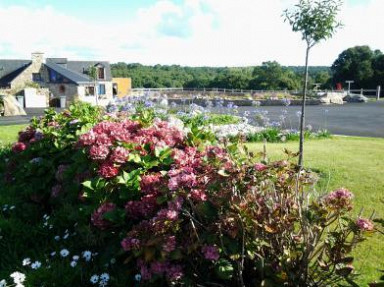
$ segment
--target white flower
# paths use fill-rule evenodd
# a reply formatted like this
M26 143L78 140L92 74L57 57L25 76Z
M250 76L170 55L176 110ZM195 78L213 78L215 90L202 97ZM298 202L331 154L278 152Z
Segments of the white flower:
M109 274L108 273L104 273L100 275L100 280L103 282L108 282L110 278Z
M69 236L69 234L67 232L63 237L64 240L68 238Z
M22 265L25 266L26 266L30 264L31 263L31 259L29 258L25 258L24 260L23 258Z
M51 252L50 256L51 254L51 258L52 257L56 255L56 251L52 251L54 252Z
M24 282L26 277L25 274L24 274L20 272L16 271L17 272L14 272L9 276L12 277L15 284L19 285Z
M95 274L96 275L91 276L90 281L92 284L96 284L98 282L99 278L99 276Z
M0 281L0 287L6 287L7 284L5 280L4 279Z
M69 255L69 251L67 249L63 249L60 251L60 255L63 257L67 257Z
M136 274L135 277L136 282L137 281L141 281L141 275L140 274Z
M41 266L41 262L37 261L36 261L31 264L31 268L37 270L35 269L39 269Z
M75 267L77 265L77 261L71 261L70 265L71 267Z
M13 204L10 208L10 210L16 209L15 208L15 206Z
M61 240L60 239L60 235L59 237L58 235L53 238L57 241Z
M77 255L75 255L71 258L75 261L77 261L79 258L79 256Z
M92 255L91 251L87 250L88 251L84 251L82 254L82 256L87 262L91 260Z

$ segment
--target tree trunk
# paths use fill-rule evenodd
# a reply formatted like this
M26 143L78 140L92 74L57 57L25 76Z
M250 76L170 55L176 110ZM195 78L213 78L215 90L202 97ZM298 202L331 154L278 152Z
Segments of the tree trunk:
M306 51L305 66L305 72L304 83L303 94L301 112L300 129L300 133L299 154L299 158L298 163L300 170L303 166L303 154L304 136L305 116L305 107L308 88L308 62L309 56L310 46L308 43Z

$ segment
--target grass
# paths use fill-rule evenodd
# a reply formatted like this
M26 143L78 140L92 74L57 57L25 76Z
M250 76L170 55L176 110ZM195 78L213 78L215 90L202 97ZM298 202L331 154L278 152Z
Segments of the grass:
M384 179L383 175L384 167L384 138L339 137L334 137L330 139L314 140L310 140L305 143L304 158L304 166L320 172L322 178L319 183L318 189L324 191L330 191L339 187L345 187L351 190L355 194L354 205L354 212L356 216L363 209L363 215L368 218L375 209L378 217L384 218ZM375 235L367 241L362 243L353 253L356 259L354 265L357 271L362 274L359 280L360 286L367 286L368 283L379 279L380 275L379 269L384 269L384 239L382 235ZM298 142L289 142L287 143L267 144L267 152L268 156L271 160L280 159L284 156L283 149L286 148L292 151L298 151ZM257 152L262 151L263 143L248 143L250 150Z
M12 143L16 141L17 139L17 135L20 130L24 129L27 125L11 125L9 126L0 126L0 146L4 146Z
M384 139L378 138L344 137L334 137L329 139L313 140L306 141L305 145L304 162L305 166L314 170L320 172L322 178L319 184L318 188L323 191L328 191L340 187L346 187L355 193L355 207L354 211L356 216L362 208L364 208L363 215L369 217L372 211L376 210L378 216L384 218L384 177L382 176L384 169ZM378 235L371 238L358 247L354 253L356 259L355 264L356 270L362 274L359 282L360 286L367 286L368 283L378 279L381 275L378 269L384 269L384 239ZM298 142L290 142L286 143L267 143L267 152L268 156L271 160L280 159L284 156L283 149L286 148L292 151L296 151L298 146ZM17 125L13 126L0 126L0 144L8 144L16 140L18 132L26 126L24 125ZM250 150L257 152L262 151L263 143L248 143Z

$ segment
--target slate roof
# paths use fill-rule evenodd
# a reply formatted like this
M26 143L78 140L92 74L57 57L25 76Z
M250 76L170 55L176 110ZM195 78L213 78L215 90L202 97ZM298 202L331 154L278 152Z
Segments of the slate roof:
M91 80L87 75L79 73L70 69L69 69L62 65L54 63L54 62L48 59L47 60L45 64L48 68L49 68L55 71L71 81L77 84L87 84L92 82L92 78Z
M93 80L87 75L89 67L92 66L100 65L104 66L105 70L105 80L108 81L112 81L112 77L111 70L109 62L103 61L69 61L65 58L47 58L46 61L46 65L48 62L53 63L77 75L79 75L87 78L89 82ZM67 77L65 74L62 75ZM57 70L57 72L59 72L60 73L61 72ZM68 78L71 80L73 79ZM78 82L81 83L81 81Z
M7 87L11 81L15 78L31 64L33 62L30 60L1 60L0 58L0 87Z
M90 66L102 65L105 69L105 80L108 81L112 81L111 69L110 66L109 62L103 61L68 61L67 64L67 68L71 70L75 71L79 73L87 72Z

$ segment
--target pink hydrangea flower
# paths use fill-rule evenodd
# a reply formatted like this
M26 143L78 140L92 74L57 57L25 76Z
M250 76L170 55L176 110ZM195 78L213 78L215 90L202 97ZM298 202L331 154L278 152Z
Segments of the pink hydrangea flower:
M111 161L118 163L125 163L127 160L129 153L129 152L126 148L122 147L118 146L120 147L118 147L112 151L111 157Z
M133 218L137 218L144 217L153 216L157 208L157 201L156 194L148 194L144 196L143 196L140 201L130 201L126 203L125 208L127 215Z
M166 271L166 269L168 264L169 263L156 261L151 263L150 270L155 274L161 274Z
M175 251L176 245L176 237L174 236L170 236L166 238L165 242L162 246L162 247L164 251L169 253L173 251L174 249Z
M24 151L27 147L27 145L22 142L17 142L13 144L12 149L13 152L18 153Z
M373 231L374 229L374 224L368 219L363 218L359 218L356 220L356 224L361 231Z
M99 145L112 146L112 141L110 137L106 134L104 133L100 133L102 134L96 134L95 139L95 144Z
M254 166L255 170L260 171L262 171L268 168L265 164L260 163L256 163Z
M155 191L157 191L161 182L162 175L159 173L154 173L150 174L147 174L143 176L142 176L140 184L141 190L141 191L145 193L149 193Z
M340 188L328 194L325 198L325 203L329 205L332 208L337 210L341 209L345 209L349 210L353 207L351 201L353 197L353 194L348 190L344 188Z
M56 184L58 185L53 186L51 190L51 197L53 198L57 198L60 194L62 190L62 186L60 184Z
M199 201L205 201L207 200L207 196L205 192L203 190L199 189L194 189L190 192L189 196L194 200Z
M108 147L104 145L92 145L89 151L90 158L93 160L104 160L108 157L109 153L110 152Z
M151 279L152 277L152 273L151 271L142 260L138 260L138 262L137 264L140 269L141 279L145 281L147 281Z
M111 225L111 222L103 218L103 216L104 214L113 210L116 208L116 205L112 203L106 202L105 202L92 214L91 219L92 224L96 227L102 230L106 229L107 228Z
M166 269L166 275L169 280L174 281L180 280L183 276L183 270L181 265L168 265Z
M104 178L111 178L117 176L119 172L119 170L113 163L109 162L105 162L103 163L102 163L98 171L99 174Z
M95 141L96 137L94 132L92 131L89 132L81 135L80 135L79 139L78 143L79 141L80 146L89 146L95 143Z
M202 247L202 252L205 258L205 259L210 260L217 261L219 258L220 257L219 252L216 246L208 245L206 245Z
M176 210L170 209L161 209L157 214L157 218L160 219L164 219L173 221L178 219L178 212Z
M122 248L126 251L129 251L133 249L139 249L140 247L140 240L136 238L132 238L126 237L128 238L124 238L121 243Z
M28 142L33 138L35 134L35 130L33 128L29 127L28 127L23 131L19 132L19 142Z

